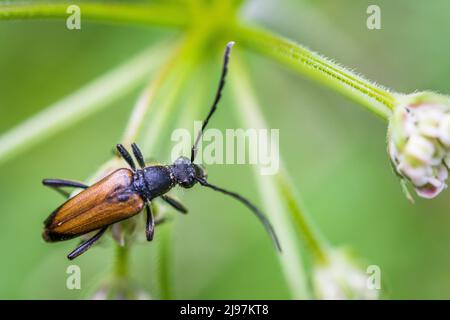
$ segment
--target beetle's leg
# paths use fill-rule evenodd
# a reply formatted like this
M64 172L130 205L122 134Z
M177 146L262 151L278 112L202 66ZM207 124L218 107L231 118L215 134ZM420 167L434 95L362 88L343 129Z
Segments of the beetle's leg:
M135 170L136 172L136 167L134 162L131 156L124 146L121 144L117 144L116 148L120 154L128 164L134 172Z
M131 144L131 145L133 153L138 163L141 168L145 168L145 162L141 151L138 146L134 143Z
M80 188L84 189L88 188L88 186L82 183L75 181L59 179L45 179L43 180L42 181L43 185L47 186L55 190L64 196L69 197L70 193L67 192L59 188L66 187Z
M155 223L153 216L153 214L150 203L149 202L145 204L147 205L146 206L147 219L146 226L146 237L148 241L151 241L153 239Z
M81 188L85 189L89 187L88 186L80 182L70 180L58 179L43 179L42 183L47 186L54 187L68 187Z
M96 241L100 239L100 238L104 233L107 229L109 227L104 227L97 233L91 238L87 240L80 245L66 257L70 260L76 259L75 258L82 254L90 248Z
M186 207L176 200L170 196L166 195L162 195L161 198L167 203L175 209L180 212L184 214L188 213L188 211Z

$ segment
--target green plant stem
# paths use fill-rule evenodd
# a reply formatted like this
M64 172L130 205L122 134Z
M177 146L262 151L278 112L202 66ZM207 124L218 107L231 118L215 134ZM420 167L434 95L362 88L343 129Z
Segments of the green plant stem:
M170 223L160 230L160 235L158 249L158 277L159 291L160 299L166 300L170 300L172 297L171 283L172 257L172 249L173 245L172 240L172 235L173 227Z
M351 98L371 111L385 119L389 118L392 108L395 104L395 94L316 53L294 42L258 28L235 23L235 6L240 4L239 0L232 4L222 1L216 1L214 6L207 9L196 2L189 3L185 6L170 4L124 4L84 3L80 4L83 17L89 20L103 20L111 22L126 22L167 25L178 27L185 27L201 21L198 26L208 30L208 20L214 21L216 31L228 36L232 35L235 40L288 66L294 70L320 82ZM25 4L9 5L0 5L0 19L67 17L67 4Z
M121 142L127 146L136 141L141 131L148 112L157 94L166 80L168 75L172 74L174 69L183 57L182 56L184 51L181 43L176 44L176 48L172 53L166 63L161 68L146 87L141 93L134 107L123 135Z
M144 122L147 118L146 116L150 108L154 103L155 98L160 94L161 89L166 80L176 73L178 64L182 61L186 46L189 42L184 39L174 47L176 47L169 56L170 57L141 93L130 117L122 138L122 142L127 148L138 138L142 131ZM167 246L170 244L165 243L166 237L163 237L160 242L160 251L165 253L159 261L159 270L162 269L162 271L158 271L158 278L160 286L161 298L164 299L169 296L169 282L168 275L165 270L168 263L165 258L169 255ZM129 247L116 244L115 276L120 278L121 274L116 270L128 269L128 255ZM163 124L157 118L159 129Z
M241 25L236 25L233 30L236 40L248 47L273 59L286 65L296 71L330 87L342 94L351 98L369 110L387 120L391 114L391 110L395 104L395 95L386 89L369 81L347 69L296 43L259 28Z
M191 71L193 67L194 61L191 59L187 59L176 68L176 77L171 77L170 85L170 89L165 98L160 104L160 108L152 115L152 125L148 127L148 130L142 134L143 144L142 143L143 149L147 154L152 154L159 151L160 141L161 134L166 133L167 126L166 125L173 116L178 111L178 107L181 107L181 104L177 104L178 100Z
M165 57L167 48L170 47L166 41L164 43L145 50L122 65L93 81L74 93L57 102L0 136L0 164L65 129L101 110L123 95L129 92L146 79L149 75Z
M309 249L317 263L324 263L328 261L327 255L328 247L322 239L322 238L317 231L311 224L305 213L304 207L295 192L293 184L289 181L288 176L282 168L280 173L276 178L276 182L286 205L290 213L291 218L297 231L304 238L307 248Z
M131 116L125 130L122 141L126 145L130 144L136 140L141 132L145 120L150 107L156 98L156 93L160 91L165 81L172 75L178 76L176 82L181 85L184 81L184 77L193 65L208 38L214 30L214 19L208 19L203 22L203 27L197 28L187 33L170 56L167 63L163 66L156 77L151 81L147 87L141 94L134 108ZM159 119L153 123L158 129L151 132L156 135L160 124L166 121L163 119ZM165 107L162 112L168 112ZM185 67L180 67L183 63ZM179 69L175 75L175 70Z
M128 270L129 260L128 262L129 256L129 251L127 247L125 246L116 245L115 250L115 257L114 272L114 276L118 279L124 279L128 277Z
M190 22L188 16L184 14L183 8L178 5L157 3L153 4L108 3L92 2L82 2L78 3L72 3L80 6L81 20L104 21L116 23L132 23L158 25L176 27L186 27ZM31 3L9 4L4 4L0 3L0 20L19 19L54 18L67 18L70 14L65 12L71 3L49 3L35 4Z
M155 105L155 100L161 92L163 85L170 79L177 78L170 82L171 88L170 92L165 98L164 105L160 105L159 112L152 119L152 124L150 127L149 136L143 150L146 154L151 154L155 147L155 137L158 137L163 128L167 123L168 115L172 108L191 69L195 64L200 55L199 53L203 47L209 34L207 29L199 29L187 34L177 45L170 56L167 62L150 82L140 95L125 130L122 141L125 145L129 145L137 139L141 135L147 115L151 106ZM170 274L168 270L170 262L171 249L172 245L170 238L170 229L168 229L159 242L159 251L160 255L158 271L158 277L160 288L160 295L162 299L169 299L171 294L170 291ZM116 259L117 268L121 268L120 265L127 265L127 259ZM127 251L128 247L121 247L117 244L118 250Z
M301 251L295 233L302 235L306 241L306 247L312 254L315 259L321 260L325 259L325 246L317 232L310 225L299 203L283 177L284 173L281 169L276 175L262 175L258 166L254 166L254 173L264 206L268 212L280 239L283 252L278 255L288 285L294 299L305 299L310 297L306 283L306 278L301 255ZM244 126L256 129L267 129L268 125L262 114L245 68L238 54L234 53L233 61L231 65L233 78L230 82L236 99L236 111ZM273 150L278 150L278 147L272 146ZM282 168L282 158L279 162Z

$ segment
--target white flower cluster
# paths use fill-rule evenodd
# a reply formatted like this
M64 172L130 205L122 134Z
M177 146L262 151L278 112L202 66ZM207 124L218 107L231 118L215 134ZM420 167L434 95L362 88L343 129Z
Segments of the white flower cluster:
M347 253L339 250L331 251L328 257L329 261L325 264L316 266L314 270L313 279L313 285L317 298L324 300L346 300L350 299L365 300L374 300L379 298L380 290L381 285L378 287L372 283L370 276L361 268L355 264Z
M425 92L406 96L400 99L394 110L389 129L388 140L389 155L398 174L412 183L418 195L424 198L434 198L447 187L446 182L450 165L450 102L448 98L437 94Z

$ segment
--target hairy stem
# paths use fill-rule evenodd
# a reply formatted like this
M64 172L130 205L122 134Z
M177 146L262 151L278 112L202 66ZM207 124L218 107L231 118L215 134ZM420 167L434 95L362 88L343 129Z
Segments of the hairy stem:
M184 14L184 10L178 5L163 4L159 3L151 4L145 4L86 2L76 3L80 8L81 20L102 21L117 23L135 23L167 26L176 27L186 27L189 23L189 17ZM9 4L11 3L4 4L0 3L0 20L19 19L56 18L67 19L71 13L66 12L71 3L47 3L35 4L31 3Z
M296 71L320 82L334 89L340 93L351 98L369 110L387 120L391 114L391 110L395 104L395 99L394 94L384 88L369 81L347 69L338 65L330 60L323 57L294 42L271 33L262 29L241 25L237 25L234 29L234 33L239 41L244 45L275 60L284 64Z

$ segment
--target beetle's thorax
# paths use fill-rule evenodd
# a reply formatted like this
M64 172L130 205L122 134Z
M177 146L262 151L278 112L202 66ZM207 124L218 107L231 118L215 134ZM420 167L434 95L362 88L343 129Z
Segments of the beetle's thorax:
M176 183L168 166L159 165L155 165L136 170L133 183L134 188L143 198L147 200L151 200L168 192L172 188L174 187Z

